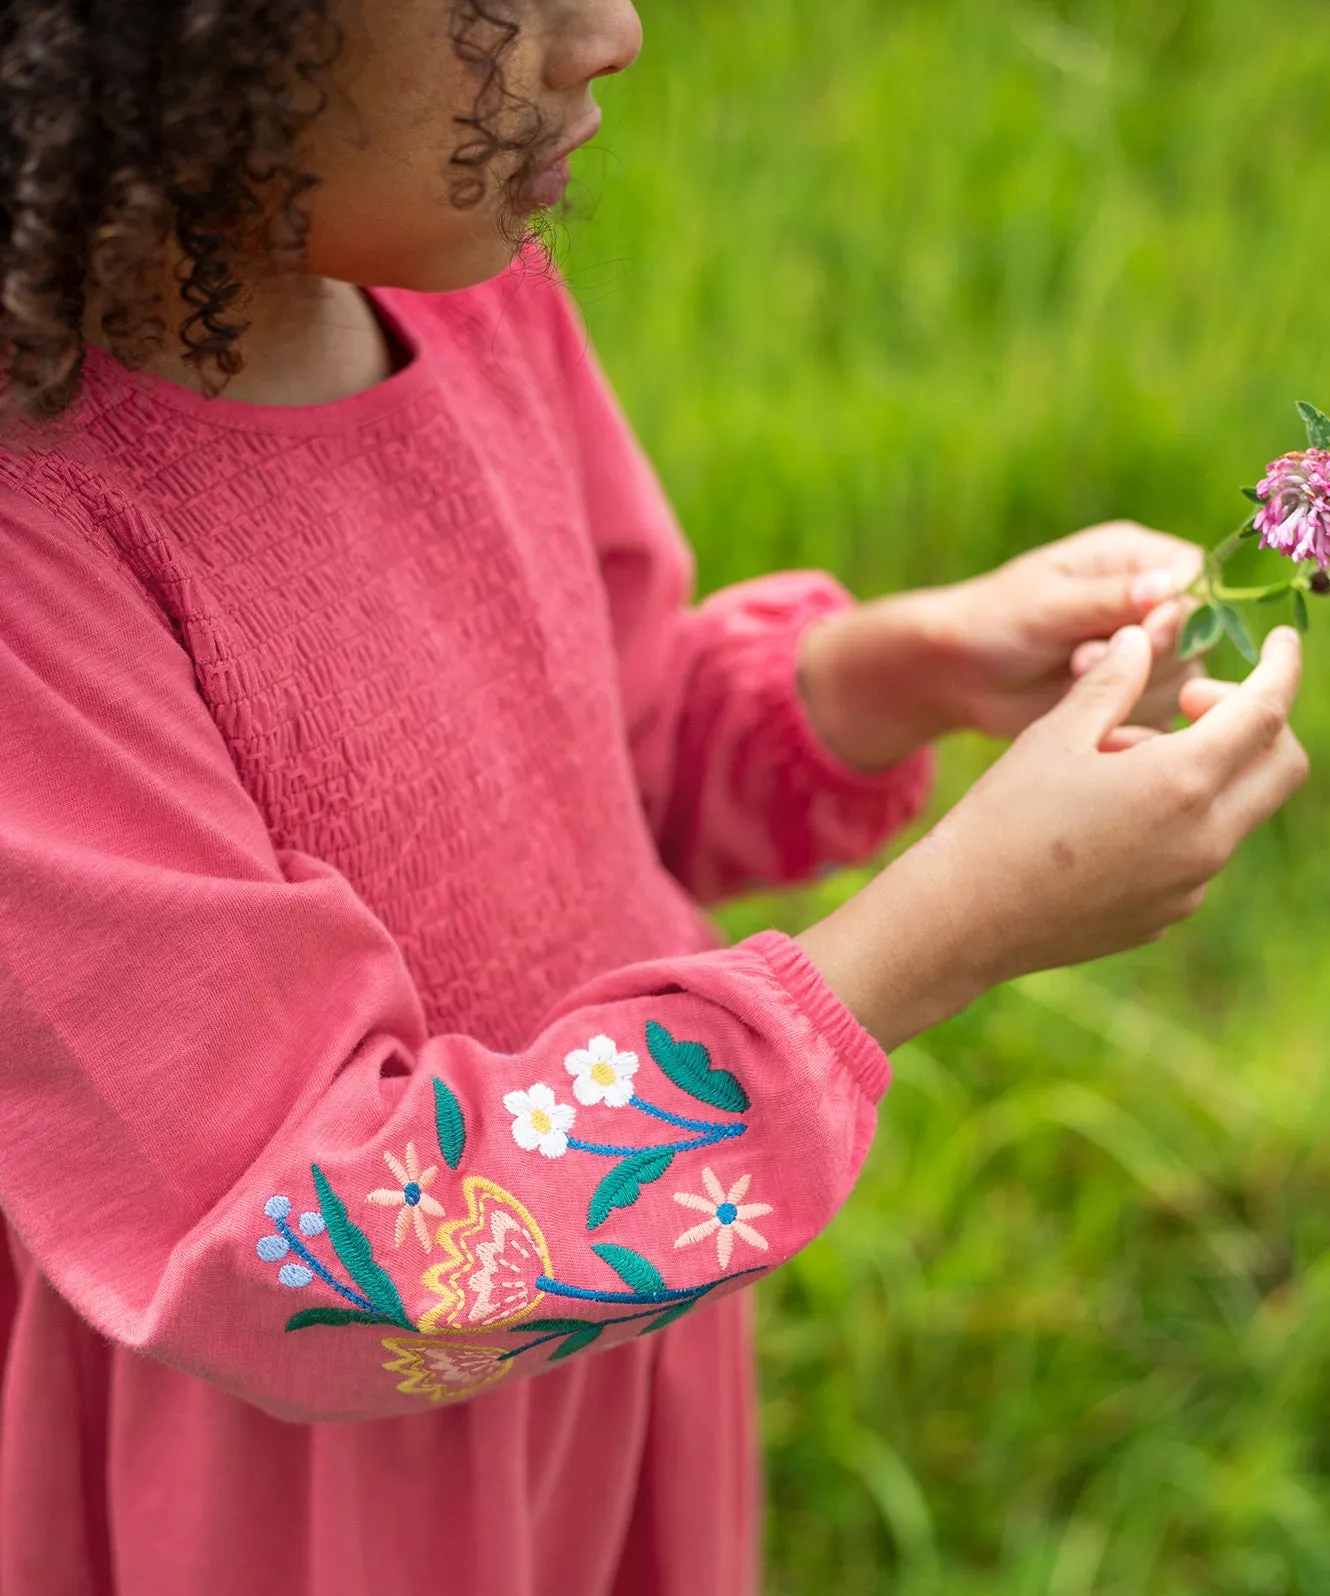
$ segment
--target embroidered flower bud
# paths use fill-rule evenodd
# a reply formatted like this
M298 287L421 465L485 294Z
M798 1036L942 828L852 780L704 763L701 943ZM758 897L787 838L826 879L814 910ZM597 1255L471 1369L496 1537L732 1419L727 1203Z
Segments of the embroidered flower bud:
M258 1240L256 1248L257 1254L264 1262L273 1263L280 1262L290 1250L289 1244L283 1236L276 1234L268 1234Z
M326 1223L321 1213L314 1211L306 1211L301 1213L298 1223L301 1234L308 1238L320 1235L326 1228Z
M264 1212L267 1217L275 1222L281 1221L287 1218L291 1209L290 1199L281 1195L274 1195L268 1199L264 1206Z
M284 1285L293 1289L298 1289L308 1286L314 1278L311 1270L302 1264L288 1263L282 1266L278 1273L278 1279Z
M1254 520L1263 547L1278 552L1298 562L1315 560L1324 572L1330 565L1330 450L1311 449L1282 456L1270 466L1256 491L1263 503Z

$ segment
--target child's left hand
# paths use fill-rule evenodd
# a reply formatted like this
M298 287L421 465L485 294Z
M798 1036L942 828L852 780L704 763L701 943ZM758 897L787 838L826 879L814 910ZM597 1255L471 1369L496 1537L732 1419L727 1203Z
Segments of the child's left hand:
M1144 623L1154 645L1156 667L1134 722L1167 727L1177 713L1180 688L1201 669L1178 660L1174 648L1189 602L1179 597L1201 571L1201 549L1177 538L1128 523L1110 523L1029 552L985 576L957 585L880 599L818 623L804 635L799 682L810 718L829 748L848 765L867 770L882 769L947 732L970 727L994 736L1013 737L1050 709L1096 655L1094 645L1128 624Z

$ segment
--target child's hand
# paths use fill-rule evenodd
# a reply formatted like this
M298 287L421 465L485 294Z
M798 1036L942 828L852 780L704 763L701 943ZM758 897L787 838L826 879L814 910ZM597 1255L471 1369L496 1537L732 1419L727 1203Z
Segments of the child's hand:
M1202 551L1184 541L1125 522L1086 531L1017 558L989 575L957 585L880 600L820 623L806 637L800 679L810 716L828 745L848 764L866 769L882 768L948 731L968 727L996 736L1013 737L1054 706L1072 682L1102 655L1105 640L1126 624L1144 623L1154 651L1155 665L1136 717L1141 725L1167 726L1177 714L1179 689L1201 669L1178 660L1174 649L1187 601L1177 599L1201 569Z
M1195 724L1173 735L1119 735L1150 680L1152 653L1145 631L1134 626L1049 714L1029 728L933 832L847 905L799 939L839 995L888 1049L956 1011L994 984L1041 968L1078 963L1148 942L1201 906L1206 888L1247 834L1277 810L1307 777L1308 759L1286 723L1301 676L1301 646L1291 627L1270 634L1259 666L1237 687L1197 682L1184 689L1184 706ZM1124 751L1100 751L1116 739Z

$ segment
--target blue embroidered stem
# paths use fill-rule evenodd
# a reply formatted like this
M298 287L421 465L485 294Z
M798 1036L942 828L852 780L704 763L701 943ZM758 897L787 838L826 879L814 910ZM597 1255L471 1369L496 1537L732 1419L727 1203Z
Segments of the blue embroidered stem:
M651 1304L666 1306L706 1294L731 1280L739 1279L751 1274L764 1273L763 1269L759 1267L726 1276L701 1288L689 1288L681 1290L663 1290L633 1293L613 1293L573 1286L542 1276L536 1282L537 1288L549 1295L614 1305Z
M662 1109L634 1095L629 1105L641 1112L680 1129L706 1133L724 1132L728 1129L733 1135L733 1129L717 1122L707 1122L691 1120Z
M275 1228L283 1237L291 1248L325 1284L363 1311L374 1312L374 1305L368 1299L351 1290L338 1281L306 1247L284 1219L273 1220Z
M710 1127L707 1133L691 1140L671 1143L630 1146L599 1144L568 1137L568 1146L572 1149L603 1157L626 1158L642 1153L667 1150L677 1153L713 1146L725 1141L732 1140L746 1133L748 1126L742 1122L730 1125L717 1125Z

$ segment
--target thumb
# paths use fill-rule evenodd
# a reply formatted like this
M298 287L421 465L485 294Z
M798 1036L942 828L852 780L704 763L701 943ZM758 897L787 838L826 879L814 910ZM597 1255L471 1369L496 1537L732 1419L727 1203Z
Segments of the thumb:
M1061 702L1045 719L1074 743L1096 749L1127 720L1148 686L1153 664L1153 648L1143 627L1128 626L1117 633L1104 657L1070 689Z

